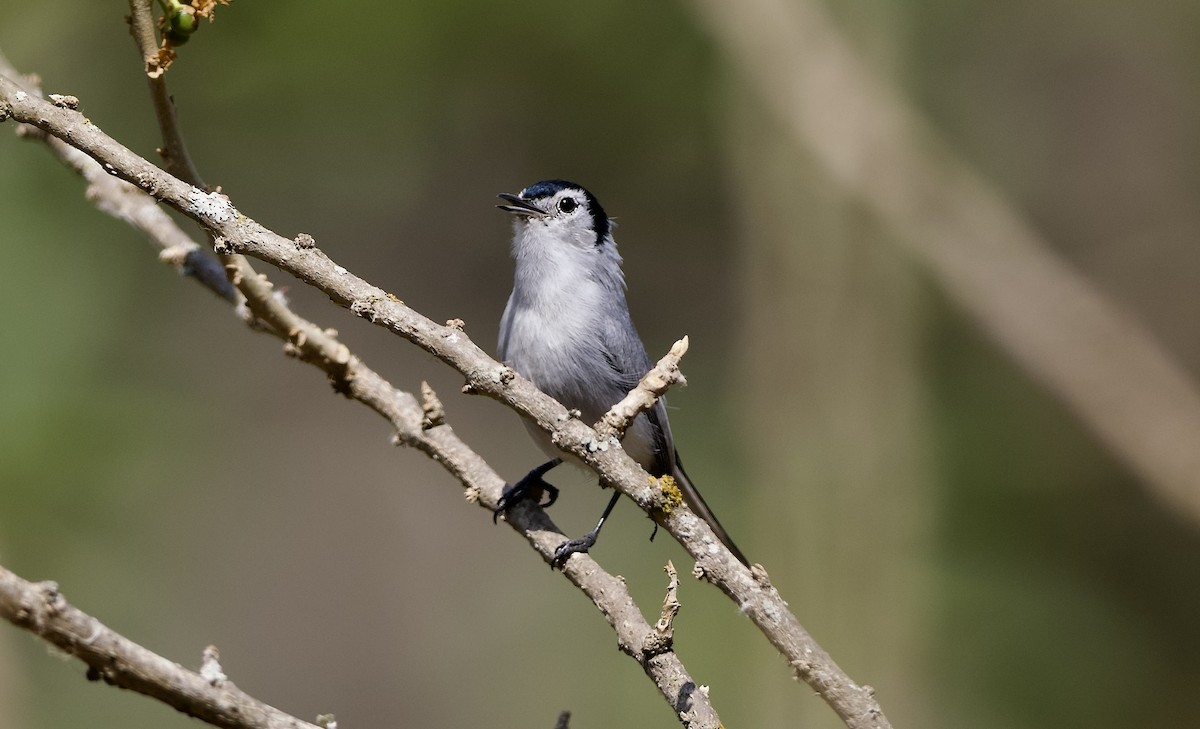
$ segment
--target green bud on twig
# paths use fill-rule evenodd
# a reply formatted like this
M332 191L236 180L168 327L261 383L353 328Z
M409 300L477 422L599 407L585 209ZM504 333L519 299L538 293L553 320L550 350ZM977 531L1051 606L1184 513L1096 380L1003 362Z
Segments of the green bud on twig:
M199 28L200 22L195 13L195 9L189 4L180 3L176 0L171 0L166 7L166 23L164 34L171 44L177 46L186 43L192 34Z

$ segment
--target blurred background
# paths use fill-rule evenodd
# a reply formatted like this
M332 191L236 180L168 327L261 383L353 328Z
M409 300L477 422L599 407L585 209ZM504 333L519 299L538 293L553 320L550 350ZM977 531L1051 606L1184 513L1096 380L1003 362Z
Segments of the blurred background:
M234 2L184 48L167 77L197 166L249 215L289 237L305 231L333 258L437 321L462 317L472 338L490 352L510 284L509 223L493 196L556 176L586 184L617 220L634 317L654 358L687 333L689 387L672 394L672 423L691 474L745 553L765 566L801 621L855 680L871 685L896 727L1192 726L1200 673L1200 539L1194 519L1174 511L1047 388L1028 375L866 203L842 190L734 65L710 16L688 3L292 3ZM132 639L192 669L211 642L231 679L251 694L303 719L333 712L344 726L551 727L560 709L573 711L572 727L675 727L678 722L590 604L420 453L390 447L387 425L237 321L225 303L160 263L146 242L84 201L82 183L43 149L0 124L0 563L29 580L57 579L68 599ZM1189 1L842 2L824 6L867 63L1081 275L1154 337L1187 374L1199 375L1200 147L1200 5ZM47 92L75 94L94 123L149 159L159 139L122 2L73 4L10 0L0 5L0 48L20 70L41 74ZM730 727L841 726L729 602L708 584L684 580L676 648ZM84 670L14 627L0 626L0 712L7 727L196 727L159 703L82 680ZM408 344L353 317L279 272L299 313L330 327L398 388L436 387L459 434L510 479L541 461L513 413L490 401L458 394L462 378ZM691 560L625 503L593 554L652 612L660 605L668 558L687 573ZM554 520L572 535L588 529L607 498L586 475L562 469Z

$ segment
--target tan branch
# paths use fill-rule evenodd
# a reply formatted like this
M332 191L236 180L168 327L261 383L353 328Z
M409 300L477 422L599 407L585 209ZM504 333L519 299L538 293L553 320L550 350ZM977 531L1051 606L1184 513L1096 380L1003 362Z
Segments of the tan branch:
M664 569L668 575L668 585L659 619L655 624L654 629L643 649L648 654L670 649L673 643L674 633L674 620L681 607L678 597L679 580L677 571L672 562L668 561Z
M652 408L660 397L674 384L685 381L678 364L690 345L686 336L674 344L668 353L648 372L642 377L637 386L605 414L595 428L601 439L606 440L611 437L620 437L638 415Z
M173 99L169 93L164 75L167 66L160 64L162 49L158 44L152 10L153 0L129 0L131 34L145 62L147 81L163 143L160 153L168 172L197 188L208 189L189 152L178 119ZM298 331L320 348L330 351L338 346L315 327L305 326L293 317L267 277L256 272L244 256L237 253L218 253L218 257L230 281L244 297L245 311L267 327L290 334Z
M401 336L455 368L466 377L468 391L489 395L523 414L548 433L556 447L578 457L597 473L604 484L618 489L659 522L696 561L695 574L709 580L731 598L806 681L850 727L890 727L870 689L854 683L802 627L759 565L751 572L724 547L705 522L679 503L620 448L595 448L600 439L596 431L573 417L563 406L478 348L458 326L439 325L409 308L398 299L338 265L313 245L300 245L260 225L237 210L224 195L209 193L176 179L113 140L75 110L58 108L28 95L20 97L14 83L0 77L0 120L7 114L22 122L32 124L84 151L109 171L198 222L213 235L219 252L246 254L264 260L308 283L354 313ZM607 598L588 578L597 568L593 559L582 557L569 560L562 571L598 604ZM674 686L656 682L689 726L693 720L678 705L701 705L696 685L681 678ZM546 559L562 540L560 532L525 532ZM647 673L658 672L660 661L676 660L672 652L641 659ZM499 494L498 482L479 491L485 504L492 506ZM628 644L621 638L622 649L638 658L642 642ZM445 453L434 457L457 475L459 466L445 461ZM415 444L431 441L443 428L434 428ZM624 622L605 612L620 635ZM639 612L629 600L630 619ZM616 589L620 581L615 579L608 589Z
M212 668L213 659L205 661L206 672L193 672L121 636L93 617L70 605L52 582L31 583L0 566L0 616L88 664L88 677L154 698L186 714L218 727L229 729L319 729L314 725L291 716L248 695Z
M394 387L366 365L336 338L336 334L298 316L278 297L270 296L259 307L255 321L271 324L263 329L284 340L286 352L323 370L337 391L366 405L389 421L396 432L396 442L418 448L444 467L472 493L481 495L481 505L492 511L505 482L445 424L445 412L432 388L422 386L422 401ZM677 655L671 651L649 656L642 649L653 630L634 602L623 580L604 571L589 557L583 556L565 576L591 599L617 633L619 648L637 661L687 727L714 729L721 723L706 694L696 692L697 685ZM114 177L96 161L50 136L43 138L57 154L62 146L77 155L63 161L89 180L97 176L111 180L118 185L89 186L89 199L106 212L113 210L109 195L120 196L130 214L120 216L166 248L188 238L159 208L152 197ZM533 507L510 512L507 520L549 562L564 536L541 510ZM23 92L27 100L35 97L0 75L0 95L13 98ZM297 250L313 249L312 238L301 236L290 244ZM154 217L154 209L166 222L142 228L135 222ZM9 107L0 100L0 121L4 120ZM157 690L168 693L172 687L163 684ZM461 323L451 322L450 330L457 331Z
M165 68L161 63L152 9L155 0L129 0L131 33L142 57L152 101L162 134L164 145L160 151L167 171L179 178L198 187L205 187L201 177L191 158L180 130L173 100L169 94L163 74Z
M241 303L241 297L229 282L221 265L203 248L189 238L159 206L147 203L145 194L128 183L108 173L86 154L56 138L46 136L34 126L22 126L19 132L29 136L37 136L48 145L63 163L83 177L88 184L86 195L101 211L134 227L160 249L160 259L176 268L181 274L193 277L222 298L234 303ZM4 56L0 53L0 74L13 80L27 93L40 97L42 92L35 84L24 81ZM76 98L73 104L65 104L69 108L77 108L79 102Z

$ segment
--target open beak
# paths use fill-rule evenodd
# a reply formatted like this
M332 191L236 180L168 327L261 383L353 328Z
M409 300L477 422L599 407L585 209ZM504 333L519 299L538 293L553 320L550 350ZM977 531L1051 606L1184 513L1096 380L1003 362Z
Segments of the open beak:
M499 208L515 215L530 217L544 217L547 213L530 202L517 195L506 193L502 193L497 196L511 204L496 206Z

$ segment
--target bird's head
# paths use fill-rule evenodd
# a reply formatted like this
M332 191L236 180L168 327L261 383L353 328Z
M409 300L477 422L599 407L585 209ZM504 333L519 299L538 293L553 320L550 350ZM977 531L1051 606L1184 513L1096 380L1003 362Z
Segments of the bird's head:
M503 193L498 196L507 203L496 206L514 215L514 228L517 236L535 239L547 245L566 244L584 249L602 247L611 232L610 221L597 199L586 189L577 184L561 180L545 180L527 187L518 194Z

